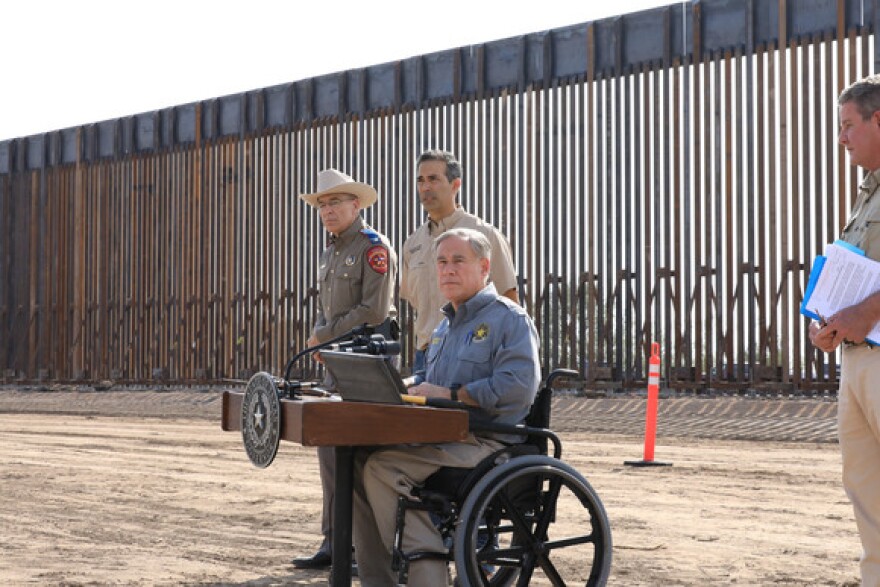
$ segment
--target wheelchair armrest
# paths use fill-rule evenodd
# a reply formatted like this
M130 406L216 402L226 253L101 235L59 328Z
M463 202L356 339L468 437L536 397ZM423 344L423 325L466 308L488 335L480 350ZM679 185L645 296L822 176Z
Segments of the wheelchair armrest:
M562 447L561 442L557 436L552 430L528 426L521 424L516 425L490 422L475 422L472 420L469 424L469 430L474 433L483 432L487 432L518 435L525 436L533 436L548 439L553 443L554 449L554 458L561 458Z
M554 382L557 378L565 378L576 379L580 378L580 373L574 370L561 368L557 368L550 373L545 382L544 387L551 388Z

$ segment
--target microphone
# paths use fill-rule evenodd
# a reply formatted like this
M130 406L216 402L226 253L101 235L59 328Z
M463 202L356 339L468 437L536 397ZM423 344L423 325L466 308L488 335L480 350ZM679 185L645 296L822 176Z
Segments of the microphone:
M400 342L387 340L380 334L373 334L368 339L364 337L356 337L349 341L329 345L324 349L334 351L378 355L398 355L401 351Z
M347 352L364 353L374 355L398 355L401 351L400 343L396 341L387 341L383 339L381 340L372 340L364 346L353 347Z
M380 334L373 334L368 338L364 336L356 336L349 340L338 343L327 345L323 350L354 352L366 352L364 351L355 351L351 349L365 348L368 344L374 340L379 341L384 341L384 337Z

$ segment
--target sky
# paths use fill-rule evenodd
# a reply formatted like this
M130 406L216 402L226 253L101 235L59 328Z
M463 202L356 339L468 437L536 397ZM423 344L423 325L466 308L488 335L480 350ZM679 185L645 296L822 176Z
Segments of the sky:
M588 0L444 0L440 2L389 0L238 0L154 0L138 2L127 0L20 0L3 3L0 13L0 141L111 119L424 54L591 21L678 2L674 0L619 0L615 2Z

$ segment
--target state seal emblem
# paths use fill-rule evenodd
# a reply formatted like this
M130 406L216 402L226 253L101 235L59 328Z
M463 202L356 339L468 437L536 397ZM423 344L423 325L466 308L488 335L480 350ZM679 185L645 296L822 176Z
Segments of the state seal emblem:
M257 372L249 381L243 398L241 414L241 423L242 437L245 450L253 465L260 468L268 467L275 458L280 441L281 419L280 401L273 376L264 372Z

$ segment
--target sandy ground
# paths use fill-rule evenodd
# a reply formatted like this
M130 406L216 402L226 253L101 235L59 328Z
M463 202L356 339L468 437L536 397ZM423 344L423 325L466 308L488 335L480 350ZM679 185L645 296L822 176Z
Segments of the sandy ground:
M220 431L218 390L94 392L0 388L0 583L84 585L324 585L326 572L294 570L291 557L312 551L319 542L320 489L314 449L283 442L277 459L268 469L254 469L242 449L240 435ZM832 434L835 403L821 400L674 399L661 401L656 458L673 466L638 468L623 463L642 458L644 400L563 398L554 405L554 427L565 441L565 458L588 479L603 500L612 523L614 556L610 586L792 585L858 585L857 562L860 550L850 505L840 485L840 456Z

